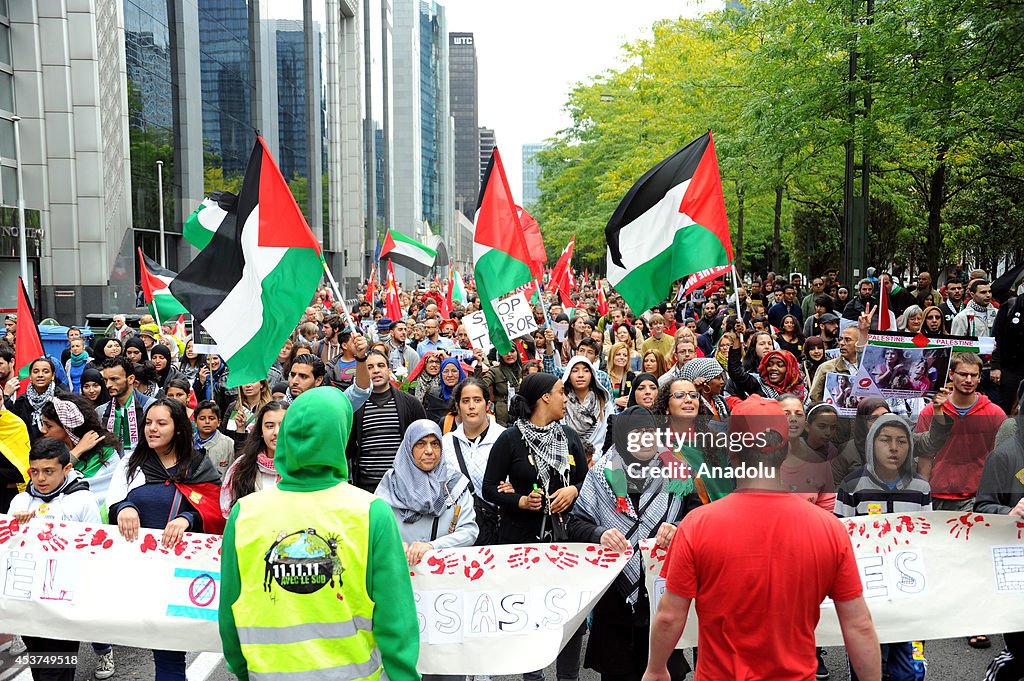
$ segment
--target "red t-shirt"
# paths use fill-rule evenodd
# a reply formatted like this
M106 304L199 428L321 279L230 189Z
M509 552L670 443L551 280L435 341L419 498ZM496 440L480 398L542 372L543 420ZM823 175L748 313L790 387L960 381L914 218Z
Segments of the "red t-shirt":
M827 595L835 601L849 601L862 595L862 585L849 536L838 518L794 494L740 490L688 514L674 535L662 573L669 591L694 600L699 623L699 655L695 681L743 680L812 681L817 667L814 632L820 617L820 605Z

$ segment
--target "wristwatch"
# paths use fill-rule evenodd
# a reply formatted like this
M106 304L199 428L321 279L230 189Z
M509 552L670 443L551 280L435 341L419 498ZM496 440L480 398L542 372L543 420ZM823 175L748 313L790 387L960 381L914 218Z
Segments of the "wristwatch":
M357 356L355 357L355 361L361 363L366 361L367 360L367 356L365 355L361 357Z

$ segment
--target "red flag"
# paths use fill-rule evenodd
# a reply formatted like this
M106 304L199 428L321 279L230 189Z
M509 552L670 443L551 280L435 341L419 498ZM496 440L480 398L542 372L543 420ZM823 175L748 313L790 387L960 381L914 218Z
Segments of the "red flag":
M538 222L522 207L516 206L520 218L520 222L529 255L531 259L530 266L530 271L538 280L543 276L544 268L547 262L547 256Z
M890 310L888 293L879 280L880 292L880 300L878 316L878 331L896 330L896 325L895 315Z
M548 289L554 292L558 292L561 296L563 300L567 299L572 290L573 279L571 267L571 262L574 246L575 236L573 236L563 251L551 274Z
M375 275L376 263L371 269L370 277L368 278L365 296L365 300L372 305L374 305L375 291Z
M18 391L18 395L24 394L29 385L29 365L35 360L46 355L45 354L34 315L23 280L19 277L19 287L17 305L17 328L15 340L15 368L21 381Z
M388 317L394 321L396 321L402 318L400 301L391 261L389 261L387 278L385 286L385 297L386 309Z
M599 278L597 281L597 308L600 315L607 315L609 310L609 304L604 290L603 283Z

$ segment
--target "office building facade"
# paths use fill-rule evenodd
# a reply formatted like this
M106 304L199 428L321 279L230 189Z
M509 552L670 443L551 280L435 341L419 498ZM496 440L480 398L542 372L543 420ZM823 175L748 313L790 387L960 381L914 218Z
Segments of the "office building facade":
M538 182L540 175L540 167L535 156L546 148L544 144L531 143L522 145L522 181L521 198L524 208L531 211L535 207L540 197L540 191L538 187Z
M181 224L209 190L238 189L257 129L279 162L337 278L351 289L364 276L370 210L382 217L381 205L367 200L364 88L366 4L376 8L376 28L388 20L388 0L306 0L287 5L288 17L270 16L267 0L99 0L46 3L0 1L0 272L0 310L12 308L17 274L16 169L12 116L20 116L21 157L31 278L43 316L53 316L66 323L82 323L87 312L135 311L136 247L160 260L161 197L166 267L178 271L190 261L193 251L181 238ZM374 73L384 75L389 53L377 40ZM386 163L378 163L372 186L390 186ZM388 160L374 136L374 159Z
M451 32L449 36L449 75L450 105L454 134L454 191L455 209L470 217L475 215L480 183L479 156L478 73L474 34Z
M484 176L492 154L492 150L497 146L497 138L494 130L486 127L481 127L478 133L480 146L479 147L479 169L481 182Z

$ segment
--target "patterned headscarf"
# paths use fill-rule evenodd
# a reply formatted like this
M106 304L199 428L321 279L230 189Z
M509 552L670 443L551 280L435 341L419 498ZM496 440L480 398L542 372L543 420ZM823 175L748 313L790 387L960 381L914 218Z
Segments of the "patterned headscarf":
M760 378L760 382L766 393L775 392L764 396L775 400L782 394L791 393L803 398L805 390L802 383L798 364L794 355L788 351L778 350L770 350L761 360L758 371ZM772 359L779 359L785 363L785 371L781 381L777 384L773 384L768 381L766 372L768 363Z
M74 445L79 444L80 438L73 433L72 429L82 425L85 421L83 414L75 404L69 400L64 400L57 397L52 397L50 401L56 411L60 424Z
M387 501L404 523L414 523L424 516L438 517L448 505L453 505L468 485L468 481L456 467L450 467L444 457L440 456L437 465L428 473L417 466L413 457L413 446L420 440L433 434L440 444L442 437L440 427L429 419L419 419L409 425L395 457L393 469L386 475L377 491L377 495Z

